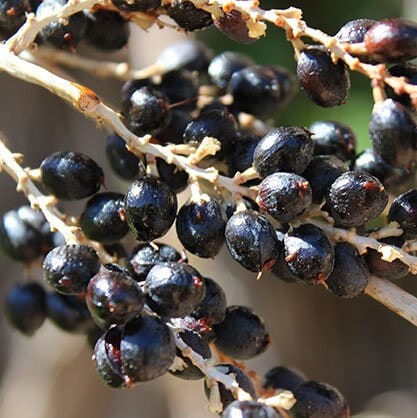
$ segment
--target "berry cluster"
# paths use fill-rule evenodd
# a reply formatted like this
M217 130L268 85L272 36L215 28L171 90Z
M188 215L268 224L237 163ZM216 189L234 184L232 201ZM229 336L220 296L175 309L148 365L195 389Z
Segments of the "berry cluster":
M417 235L417 191L415 183L417 132L415 109L417 67L404 61L417 57L417 24L403 19L388 19L377 22L366 19L347 22L333 38L305 26L297 8L262 15L252 2L227 2L135 0L98 3L87 0L74 4L59 0L32 1L0 0L0 31L8 41L0 47L1 68L49 88L98 121L105 121L115 131L106 140L106 156L116 175L128 182L126 193L99 190L104 183L104 173L95 160L76 151L57 152L44 159L37 170L22 170L15 156L0 142L0 166L13 176L32 204L3 214L0 224L0 249L14 259L28 264L41 260L47 291L37 282L15 284L7 295L6 312L12 326L30 336L48 319L65 331L86 334L94 352L94 364L104 383L113 388L127 388L170 372L181 379L194 380L205 378L205 391L213 410L226 418L239 416L248 418L288 416L287 409L295 418L349 417L349 407L338 390L326 383L310 380L283 365L269 370L262 387L257 387L237 361L250 359L266 351L271 341L263 319L248 307L228 304L222 287L189 264L185 251L203 258L215 258L225 244L233 260L260 277L265 271L288 283L320 284L340 298L355 298L365 292L377 298L378 277L392 280L417 272L414 240ZM200 30L213 25L237 42L251 43L265 31L261 17L287 30L297 54L296 76L280 66L260 65L244 54L228 51L215 56L203 43L187 39L160 52L156 65L136 73L122 85L120 115L102 103L92 91L51 74L47 81L38 75L37 57L51 56L63 64L84 67L83 57L72 55L81 39L102 50L120 49L128 42L128 21L147 17L160 25L166 14L184 31ZM373 79L374 108L368 125L372 147L358 155L354 130L339 121L318 121L309 126L273 126L265 120L291 101L299 85L315 104L328 108L346 102L350 88L350 69L361 71ZM68 218L57 209L57 202L87 199L82 214ZM183 252L159 241L174 224ZM30 63L16 55L34 40L39 47ZM190 185L190 198L179 209L177 195ZM299 36L310 36L318 45L304 45ZM370 222L377 220L384 225L376 230ZM25 21L25 13L36 12L36 16ZM128 235L139 243L130 248ZM49 47L72 51L58 54ZM403 314L412 321L412 312Z

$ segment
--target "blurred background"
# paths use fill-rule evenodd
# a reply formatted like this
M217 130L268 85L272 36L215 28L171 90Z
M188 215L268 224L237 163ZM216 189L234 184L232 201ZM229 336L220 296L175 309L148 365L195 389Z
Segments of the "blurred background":
M250 367L262 374L272 367L280 364L296 367L312 379L331 383L345 395L355 416L417 418L417 329L366 296L350 301L339 300L320 287L287 285L266 274L259 282L230 258L225 250L213 261L203 261L190 256L190 262L204 274L218 281L225 289L229 303L250 306L265 319L274 343L267 352L249 363ZM66 334L47 322L31 340L17 334L8 327L1 312L0 317L1 342L0 347L0 417L27 418L134 418L200 418L212 416L204 409L206 403L202 381L187 382L168 375L125 392L106 388L96 376L91 360L91 351L83 336ZM10 149L25 154L25 165L37 167L45 156L59 150L77 150L93 157L105 169L107 189L124 192L129 185L117 179L110 170L104 154L105 130L97 130L95 125L57 98L42 89L0 74L1 103L0 128L9 140ZM364 17L375 19L398 16L417 19L417 0L352 0L348 2L263 0L260 5L264 8L300 7L309 25L334 35L346 21ZM359 151L368 145L367 125L372 107L369 80L358 74L352 74L352 90L347 104L334 109L323 109L313 104L300 91L295 99L276 119L277 124L307 126L317 119L334 119L350 125L359 138ZM239 50L254 57L259 63L284 65L294 73L295 67L292 49L281 30L270 26L266 37L248 46L235 44L212 28L198 35L216 51ZM149 34L133 27L130 47L112 56L97 54L98 58L124 60L128 59L138 68L153 62L163 46L182 36L171 30L151 30ZM40 280L40 270L35 268L29 273L21 266L0 255L0 296L3 300L11 284L29 277ZM73 72L76 78L96 91L104 100L118 108L121 82L95 79L85 73ZM0 208L1 214L26 202L15 190L15 184L5 174L0 176ZM412 294L417 294L416 278L408 277L397 283ZM64 206L73 215L80 215L81 205ZM179 247L173 232L166 238ZM80 53L91 53L81 46Z

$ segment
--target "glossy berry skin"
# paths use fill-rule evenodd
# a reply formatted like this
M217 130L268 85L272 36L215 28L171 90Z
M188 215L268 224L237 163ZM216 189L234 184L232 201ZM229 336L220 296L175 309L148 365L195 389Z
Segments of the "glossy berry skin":
M256 314L249 308L242 306L231 306L227 308L225 320L219 324L213 326L216 337L215 344L224 354L238 360L246 360L254 357L264 352L268 347L270 343L269 335L265 325L261 317Z
M313 381L307 381L295 389L294 394L297 401L291 411L293 418L320 418L324 417L329 418L348 418L350 415L350 411L346 401L341 393L335 388L329 384Z
M141 382L154 379L166 373L174 360L176 349L174 338L168 326L159 318L150 316L144 316L128 322L125 326L120 344L121 359L125 373L134 382Z
M184 142L197 145L207 136L213 137L219 140L222 144L222 146L229 146L235 139L237 135L237 124L235 119L231 113L226 110L215 109L202 112L199 117L196 118L188 124L184 132L183 137Z
M324 107L333 107L343 104L346 100L350 90L350 81L348 68L345 63L341 60L334 64L328 52L322 48L313 46L305 49L300 54L297 65L297 77L302 87L309 98L318 105Z
M356 158L352 167L353 171L360 171L365 172L379 179L386 189L393 192L395 194L401 193L411 188L414 183L414 166L412 170L408 170L404 168L395 167L387 162L373 149L367 149Z
M121 334L122 330L121 327L112 327L96 341L94 348L94 353L92 358L98 375L107 386L114 388L127 388L127 381L132 384L125 376L122 369L121 355L120 350Z
M5 315L10 325L15 329L28 336L30 336L34 334L36 330L40 328L44 322L47 314L46 309L46 293L42 286L35 282L32 283L16 284L11 287L7 293L5 304Z
M233 97L233 107L240 111L248 113L258 117L265 117L270 115L280 106L280 89L281 87L276 74L272 68L265 66L254 65L254 66L247 67L233 73L228 86L228 91Z
M0 29L13 32L19 28L26 20L26 13L29 13L31 10L31 6L29 0L0 0Z
M256 391L253 383L249 377L238 367L231 364L225 363L214 366L220 372L227 375L233 375L235 378L240 388L244 390L252 399L257 399ZM227 389L221 382L218 385L220 396L220 400L222 404L224 409L236 399L231 391ZM210 387L209 382L205 378L204 387L205 393L207 398L210 399Z
M232 10L223 14L223 16L214 19L214 23L217 29L234 41L243 44L248 44L254 42L257 38L249 37L249 30L246 24L246 20L238 10Z
M225 234L226 243L229 251L233 259L238 262L245 268L253 272L265 271L271 269L275 262L278 255L277 238L274 230L267 218L252 210L246 210L244 211L235 213L229 220L226 225Z
M89 281L100 270L100 261L95 250L87 245L65 245L55 248L48 253L43 262L43 271L45 280L57 291L64 294L76 294L85 292Z
M140 161L138 157L126 149L126 143L118 134L114 133L107 138L106 145L106 155L111 167L118 176L126 180L133 180L138 174Z
M317 121L310 125L308 129L311 133L314 144L314 155L333 155L344 161L351 161L355 156L356 141L356 136L350 127L340 122L334 121Z
M145 86L134 91L131 95L129 101L123 102L122 113L125 125L136 135L143 136L147 134L154 135L163 130L168 124L171 118L170 104L167 97L157 89Z
M395 199L391 205L388 215L388 221L390 222L394 221L398 222L404 233L410 236L413 236L417 234L417 189L412 189L407 192L402 194Z
M130 12L146 12L153 9L158 8L161 4L161 0L132 0L134 1L126 0L112 0L113 5L117 7L120 10Z
M388 202L388 196L381 182L376 178L364 172L346 172L337 178L331 186L326 196L326 209L338 224L349 227L359 226L378 216L383 210Z
M148 176L133 182L126 193L124 202L126 219L130 229L138 240L147 241L151 241L164 235L174 222L177 210L177 201L176 196L167 185L157 178Z
M292 173L279 172L271 174L263 179L259 186L257 202L261 210L266 212L276 220L282 223L286 223L303 214L310 206L312 202L312 192L308 181L302 177Z
M210 359L212 356L210 348L207 342L195 332L185 330L185 331L179 333L178 335L192 350L198 354L204 359ZM204 375L200 369L193 364L189 358L183 355L181 351L177 347L176 354L185 364L185 367L181 370L170 371L170 373L177 377L187 380L198 380L204 377Z
M227 306L227 302L225 293L222 287L216 282L210 278L206 277L204 278L205 286L205 291L203 299L196 308L189 314L194 318L201 321L208 326L220 323L225 319Z
M334 252L332 243L323 231L317 226L310 224L304 224L286 234L284 239L285 251L285 259L290 270L297 278L309 284L318 284L324 282L329 276L333 269L334 263Z
M118 241L126 235L129 229L125 220L123 220L120 214L124 207L123 202L124 197L121 193L106 192L97 194L89 199L83 212L80 218L80 226L87 238L96 241L107 244Z
M250 57L244 54L239 52L229 51L225 51L218 55L213 58L208 68L208 73L212 82L216 85L222 89L226 87L232 76L236 72L247 67L254 65L255 63Z
M320 205L333 182L342 174L348 170L347 166L337 157L330 155L318 155L313 157L309 164L302 174L302 176L309 182L312 192L312 201Z
M182 260L182 256L176 249L169 245L161 243L155 242L151 244L145 243L137 245L133 250L129 258L128 268L133 274L137 281L144 281L149 272L156 264L160 264L168 262L176 262Z
M222 414L222 418L280 418L283 416L277 412L274 408L268 406L263 403L254 401L234 401L224 410Z
M327 289L332 293L339 297L351 299L363 294L368 283L370 273L364 258L360 256L355 248L349 243L335 243L334 251L335 257L334 267L332 272L326 281Z
M266 389L279 389L288 390L292 392L300 385L307 381L306 376L300 372L292 368L284 366L277 366L268 371L265 376L265 382L263 386Z
M87 13L87 26L85 36L85 41L96 48L105 51L117 50L123 48L128 42L130 31L128 23L119 13L107 10L98 10L94 13Z
M212 57L212 52L206 45L201 42L189 38L172 43L164 49L162 50L157 59L156 63L167 71L185 69L189 71L197 71L198 73L202 73L206 72L210 61Z
M410 169L415 163L415 149L417 141L417 127L416 120L410 111L401 104L390 99L387 99L381 103L376 103L372 113L369 125L369 132L374 150L387 162L396 167Z
M183 28L187 31L191 31L200 30L210 26L213 22L211 14L205 11L194 6L194 4L190 1L186 1L174 0L166 6L167 13L179 26Z
M304 171L313 156L314 146L310 132L303 128L292 126L279 127L272 130L265 136L261 140L255 149L254 154L253 163L254 167L261 177L265 177L273 173L282 171L300 174Z
M82 39L86 31L87 25L87 20L83 12L78 12L68 17L65 21L66 23L57 20L44 26L40 31L39 35L42 41L58 49L75 49L80 40ZM41 19L67 4L67 0L47 0L41 2L36 11L36 17Z
M335 36L339 42L354 43L359 43L363 42L364 37L369 28L373 26L377 21L370 19L357 19L348 22L342 26Z
M144 78L142 79L131 79L125 82L122 86L120 94L121 98L122 108L129 105L131 95L137 90L143 87L148 87L157 88L157 87L151 78Z
M388 62L409 60L417 57L417 24L410 20L399 18L385 19L377 22L368 30L364 36L364 44L369 54L379 62Z
M24 220L19 214L19 210L11 210L2 215L0 226L0 250L8 256L17 261L32 261L37 259L42 253L42 237L41 232L30 223Z
M86 297L86 304L94 320L100 327L104 329L108 328L112 325L121 325L140 315L145 302L145 298L143 292L137 282L128 276L114 271L99 271L90 281L87 288Z
M409 272L409 267L399 259L396 259L390 262L382 260L382 254L375 250L370 248L368 248L364 258L371 273L378 277L393 280L399 279L405 277ZM401 249L405 240L400 237L388 237L379 240L381 243L396 247Z
M186 250L202 258L213 258L219 253L224 243L224 232L227 220L226 214L220 203L215 199L207 196L207 199L202 197L197 201L190 200L182 206L178 213L176 221L176 230L178 238Z
M284 242L285 234L280 231L276 231L277 240L278 244L277 246L278 250L278 256L276 262L273 267L271 271L275 277L284 282L288 284L293 284L299 282L299 278L292 273L285 259L285 247Z
M103 182L104 176L102 169L89 157L83 154L69 151L55 153L43 160L40 166L42 183L48 192L59 199L66 200L78 200L90 196L98 191Z
M183 263L170 262L155 265L148 274L145 283L145 289L147 303L153 311L162 316L176 318L183 317L190 314L199 304L203 300L205 289L205 283L200 273L190 265Z
M72 333L85 333L95 326L87 307L87 306L76 297L72 295L65 295L54 292L48 292L46 299L46 304L48 319L52 321L57 327L64 331Z

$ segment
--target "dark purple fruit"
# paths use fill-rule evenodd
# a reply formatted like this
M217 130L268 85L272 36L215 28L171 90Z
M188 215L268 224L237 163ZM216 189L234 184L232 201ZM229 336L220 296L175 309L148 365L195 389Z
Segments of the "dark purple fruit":
M242 13L237 10L231 10L230 12L226 12L223 16L214 19L214 24L221 32L234 41L243 44L248 44L253 42L258 38L250 37L249 34L249 30L246 24L247 20Z
M188 31L192 31L204 29L214 23L210 13L198 8L190 1L172 0L166 7L167 12L170 17L181 27Z
M131 184L126 194L124 203L126 219L130 229L138 240L147 241L151 241L162 236L169 230L175 219L177 208L177 201L176 196L167 185L155 177L148 176L137 180Z
M236 418L234 417L243 418L280 418L283 416L277 412L274 408L268 406L263 403L255 401L234 401L223 411L222 418Z
M340 60L335 64L327 51L321 47L312 46L304 49L300 54L297 65L297 76L302 87L309 98L318 105L324 107L332 107L343 104L346 100L350 90L350 80L348 68L344 62Z
M161 4L161 0L112 0L112 3L120 10L130 12L146 12L153 9L158 8Z
M263 386L266 389L275 389L288 390L292 392L300 385L307 380L305 375L297 370L284 366L277 366L268 371L265 376L265 382Z
M100 270L100 260L95 250L87 245L64 245L55 248L48 253L43 262L43 271L45 280L58 292L66 294L76 294L85 292L90 279Z
M388 215L388 221L390 222L394 221L398 222L403 231L408 235L413 236L417 234L417 189L412 189L396 198L391 205Z

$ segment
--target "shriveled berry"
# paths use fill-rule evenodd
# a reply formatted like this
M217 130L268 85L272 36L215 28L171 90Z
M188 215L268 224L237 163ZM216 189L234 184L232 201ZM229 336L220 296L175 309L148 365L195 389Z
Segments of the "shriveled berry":
M191 266L185 263L168 262L163 264L157 264L151 269L146 278L145 285L146 300L152 310L162 316L172 317L176 318L188 315L197 307L204 297L205 287L205 283L200 273Z
M356 136L350 127L340 122L334 121L317 121L310 125L308 129L311 133L314 144L314 155L333 155L344 161L351 161L355 156L356 141Z
M226 296L222 287L216 282L210 278L206 277L203 279L205 283L205 292L202 300L194 310L189 314L194 318L203 321L208 327L221 322L225 319L227 305Z
M170 104L168 98L161 92L153 87L145 86L134 91L129 98L129 100L123 103L122 113L125 125L135 134L139 136L143 136L147 134L156 135L167 126L171 118L171 111L169 107Z
M141 382L154 379L166 373L174 361L176 350L175 341L171 332L167 325L159 318L151 316L145 316L133 320L127 323L124 328L122 338L120 344L121 360L125 374L134 382Z
M319 106L326 107L331 107L343 104L346 100L350 90L350 80L348 68L342 60L338 60L337 64L333 63L330 55L324 48L313 46L304 49L300 54L297 65L297 76L302 87L310 99Z
M334 267L332 272L326 281L327 288L329 291L337 296L344 298L354 298L360 295L364 292L369 280L370 273L364 258L360 256L355 248L351 245L347 243L336 243L334 249L335 258Z
M415 165L415 150L417 142L417 125L416 120L409 110L399 103L391 99L387 99L382 102L377 102L374 107L369 124L369 132L374 150L387 162L393 166L408 169Z
M409 267L399 259L388 261L382 260L382 254L375 250L368 247L367 252L364 256L366 262L371 273L378 277L394 280L404 277L409 273ZM405 240L400 237L388 237L380 239L380 243L396 247L401 249Z
M145 302L145 298L142 290L135 280L121 273L113 271L100 271L89 282L86 293L86 304L95 322L104 329L108 328L111 325L121 325L140 315Z
M225 51L218 55L213 58L208 68L208 73L212 82L221 88L225 88L234 73L244 68L255 64L253 60L248 56L244 54L239 52L229 51Z
M65 245L55 248L48 253L43 262L43 271L45 280L58 292L66 294L75 294L85 292L89 281L100 269L100 261L95 250L87 245Z
M244 44L248 44L253 42L258 38L249 36L249 30L246 24L247 17L246 19L239 10L231 10L214 19L214 24L221 32L234 41L240 43Z
M207 196L207 198L201 197L199 201L190 200L182 206L178 213L176 221L176 229L178 238L186 250L200 257L207 258L215 257L221 249L224 243L224 232L227 220L226 214L223 208L216 199Z
M233 259L238 262L245 268L254 272L266 271L272 268L278 256L277 239L274 229L266 217L253 210L247 210L235 213L229 220L226 225L225 234L226 243L229 251Z
M167 185L155 177L148 176L137 180L131 184L125 196L124 204L126 219L130 229L138 240L149 241L160 237L166 233L173 223L175 219L177 208L177 201L176 196Z
M29 336L33 335L37 329L41 327L45 320L47 315L46 308L46 293L42 286L35 282L29 283L18 283L12 286L7 293L5 304L5 311L6 317L10 325L17 330L26 335Z
M309 182L312 192L312 201L315 203L320 204L328 191L332 183L342 174L348 170L347 166L337 157L330 155L318 155L313 157L309 164L302 174L302 176Z
M294 406L291 410L292 415L296 418L348 418L350 414L349 406L341 393L334 387L326 383L314 381L308 381L297 387L294 392L296 402Z
M277 412L274 408L270 407L263 403L255 401L237 401L239 400L233 402L223 411L222 418L280 418L283 416Z
M215 345L226 355L236 359L243 360L249 359L262 353L267 349L270 343L269 335L265 325L261 317L248 308L243 306L231 306L227 308L225 320L213 327L216 335Z
M310 132L303 128L292 126L286 126L273 129L265 136L261 140L255 149L253 163L254 167L261 177L265 177L273 173L282 171L300 174L304 171L313 156L314 146Z
M377 22L368 30L364 36L364 44L369 54L372 54L373 59L377 59L381 63L405 60L409 60L417 57L417 24L411 20L400 18L393 18L391 19L385 19Z
M210 13L202 9L198 8L190 1L172 0L166 7L167 12L170 17L181 27L188 31L193 31L203 29L211 25L213 21Z
M334 250L331 242L324 232L317 226L310 224L304 224L286 234L284 239L285 251L285 259L290 270L295 276L309 284L318 284L324 282L329 276L333 269L334 263Z
M337 223L341 225L350 227L355 226L359 226L376 217L383 211L388 202L388 196L381 182L376 178L364 172L346 172L337 178L331 186L326 196L326 209Z
M80 218L80 226L87 238L103 243L112 243L121 239L126 235L129 229L127 223L120 214L124 206L123 201L124 197L121 193L106 192L95 195L88 200L85 209Z
M248 394L250 398L257 399L256 392L254 385L251 379L238 367L231 364L226 363L222 363L215 366L216 369L221 373L228 375L232 375L236 380L240 388ZM236 399L231 390L227 389L222 383L218 383L218 385L220 396L220 400L222 404L224 409ZM205 392L207 398L210 399L211 389L210 391L211 386L209 382L206 377L204 384L204 388Z
M388 215L388 221L390 222L394 221L398 222L403 231L408 235L413 236L417 234L417 189L412 189L407 192L402 194L395 199L391 205Z
M261 210L266 212L279 222L285 223L290 221L297 217L301 216L310 206L312 202L312 192L308 181L302 177L292 173L278 172L280 173L274 173L264 178L259 187L257 202Z
M178 336L180 338L195 352L200 355L204 359L210 359L212 356L210 348L207 342L196 333L191 331L186 330L179 333ZM189 358L183 355L181 351L177 347L176 354L184 363L184 368L173 371L169 371L175 376L187 380L196 380L200 379L204 377L204 373L197 367L193 364Z
M265 382L263 386L266 389L279 389L288 390L293 392L296 388L307 380L305 375L297 370L289 367L283 366L277 366L268 371L265 376Z
M100 186L103 182L104 176L102 169L89 157L83 154L69 151L55 153L43 160L40 166L42 182L48 192L60 199L67 200L78 200L90 196L99 190Z
M46 299L46 303L48 319L50 319L56 326L64 331L72 333L84 333L91 329L95 326L87 307L85 303L81 302L78 298L72 295L65 295L54 292L48 292Z

